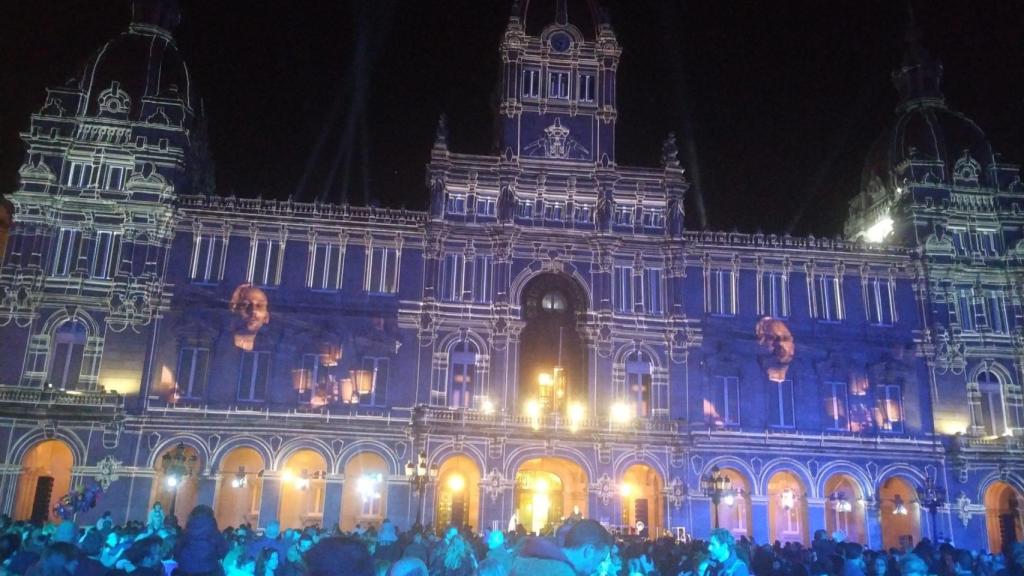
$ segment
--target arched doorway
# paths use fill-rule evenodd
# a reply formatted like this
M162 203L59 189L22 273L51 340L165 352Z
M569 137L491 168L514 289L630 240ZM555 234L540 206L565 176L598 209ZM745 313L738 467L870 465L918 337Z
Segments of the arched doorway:
M438 473L435 525L439 528L451 525L479 528L480 501L479 486L481 475L479 468L471 459L465 456L454 456L444 461Z
M989 547L989 552L996 553L1002 551L1009 543L1024 541L1024 524L1022 524L1022 501L1021 494L1014 487L1003 481L995 481L985 491L984 500Z
M643 522L649 536L655 538L662 534L665 528L664 515L664 485L661 476L652 467L642 464L637 464L628 468L623 475L620 485L620 492L622 507L622 523L629 528L636 530L638 521Z
M199 482L199 477L203 469L203 465L196 450L182 442L163 450L155 461L156 472L150 500L150 508L157 502L161 503L168 520L173 516L177 519L179 525L184 526L187 518L197 503Z
M219 527L238 526L244 523L259 524L259 515L262 493L262 479L265 466L262 456L252 448L241 447L233 450L224 456L220 465L216 507L216 516Z
M53 517L52 510L59 499L70 491L74 462L73 455L67 444L59 440L47 440L32 447L23 457L14 510L14 520L28 520L37 524L45 523Z
M845 474L835 474L828 479L825 484L825 495L826 499L825 519L826 529L831 534L840 529L846 536L846 541L862 543L866 542L865 519L865 509L862 491L858 483L851 477Z
M357 523L363 526L372 525L379 526L385 517L387 508L387 482L389 475L389 470L385 461L380 455L370 452L361 452L349 459L345 466L341 518L341 530L352 530Z
M746 536L750 534L751 503L750 496L750 486L745 476L736 469L722 468L718 474L729 479L732 492L721 499L718 509L719 526L730 531L735 537ZM712 517L714 517L715 510L711 510ZM714 506L713 501L710 506Z
M325 495L325 483L327 466L326 459L319 453L313 450L306 449L297 451L289 457L279 474L281 486L278 519L282 529L322 525Z
M521 406L528 399L536 399L546 412L565 412L570 402L579 402L588 407L587 392L588 388L584 346L579 331L579 320L587 306L586 295L577 283L565 275L548 273L533 278L523 290L522 302L523 318L526 323L519 340L519 385L518 394Z
M787 471L779 471L772 476L768 483L769 541L792 542L808 544L807 523L806 488L800 480L794 473Z
M576 463L560 458L543 457L526 461L519 468L516 474L516 486L514 496L514 507L520 523L531 533L545 533L554 529L563 518L578 511L585 518L587 514L587 490L588 480L586 472Z
M883 483L879 492L879 508L883 547L910 550L920 539L920 507L916 501L916 491L909 482L899 477L891 477Z

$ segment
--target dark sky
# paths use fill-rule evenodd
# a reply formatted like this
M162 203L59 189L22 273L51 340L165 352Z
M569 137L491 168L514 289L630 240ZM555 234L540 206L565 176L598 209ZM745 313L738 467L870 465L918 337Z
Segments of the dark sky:
M206 105L219 194L273 197L325 195L362 204L365 190L382 205L422 208L425 204L424 168L439 113L448 113L452 148L462 152L491 153L499 44L511 0L237 1L182 0L183 22L175 34ZM657 165L661 141L670 130L695 149L698 163L683 158L693 186L688 201L687 226L703 228L697 197L703 197L707 227L714 229L832 235L840 233L848 199L856 193L865 153L892 116L897 97L889 79L902 54L906 2L857 0L744 2L724 1L606 0L613 26L624 49L619 76L619 164ZM1024 6L1017 0L917 0L915 10L926 48L944 62L947 103L977 121L1007 160L1024 161ZM129 0L37 0L8 3L0 27L0 191L12 191L23 152L17 134L28 127L28 115L43 104L45 86L62 84L107 39L128 26ZM364 57L355 56L363 34Z

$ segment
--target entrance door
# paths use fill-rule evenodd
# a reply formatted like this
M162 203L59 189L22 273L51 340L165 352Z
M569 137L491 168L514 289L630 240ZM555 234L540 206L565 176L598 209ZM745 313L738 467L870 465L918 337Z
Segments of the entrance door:
M49 506L55 481L54 477L50 476L42 476L37 479L35 493L30 521L34 524L45 524L49 518L50 514Z

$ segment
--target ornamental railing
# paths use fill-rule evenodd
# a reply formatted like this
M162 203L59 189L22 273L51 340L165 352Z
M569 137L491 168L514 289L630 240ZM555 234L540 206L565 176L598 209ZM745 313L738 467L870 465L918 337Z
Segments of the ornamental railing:
M677 420L637 418L633 418L623 422L614 422L606 418L584 418L573 421L559 414L550 414L537 417L499 412L489 413L478 410L451 409L440 407L420 406L414 409L420 422L426 423L468 426L487 426L518 429L539 429L549 432L556 431L581 432L615 432L658 433L677 434L681 426Z
M68 391L52 389L43 389L12 387L0 387L0 405L7 404L30 405L41 407L70 406L83 406L116 409L121 409L124 405L124 399L121 395L110 392L84 391Z

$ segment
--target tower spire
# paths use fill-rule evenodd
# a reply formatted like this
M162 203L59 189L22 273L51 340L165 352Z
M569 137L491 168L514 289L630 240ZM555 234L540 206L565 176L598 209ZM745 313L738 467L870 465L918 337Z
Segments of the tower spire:
M567 0L556 0L556 23L565 26L568 22L568 17Z
M941 88L942 66L940 62L931 58L921 41L922 34L915 18L912 1L907 0L907 24L904 39L905 45L901 65L893 74L893 81L901 97L901 106L928 102L941 104L944 98Z

